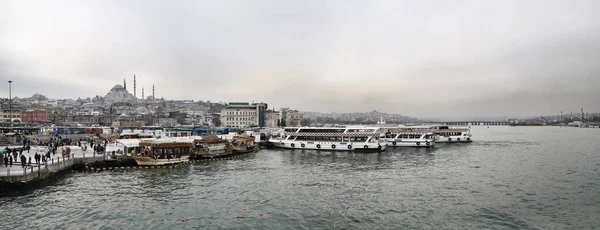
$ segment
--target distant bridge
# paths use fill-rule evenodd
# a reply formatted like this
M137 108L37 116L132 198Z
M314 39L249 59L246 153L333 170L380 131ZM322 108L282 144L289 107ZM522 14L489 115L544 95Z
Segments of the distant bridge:
M480 126L478 125L485 126L505 126L509 125L509 122L503 121L453 121L451 122L430 122L427 124L440 125L446 125L465 126L476 126L474 125Z

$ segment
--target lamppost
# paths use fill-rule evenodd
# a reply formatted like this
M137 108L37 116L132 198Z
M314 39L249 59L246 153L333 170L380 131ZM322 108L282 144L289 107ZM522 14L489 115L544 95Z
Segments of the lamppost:
M12 101L11 88L11 84L14 82L11 80L8 81L9 85L9 116L10 124L11 128L13 126L12 117Z

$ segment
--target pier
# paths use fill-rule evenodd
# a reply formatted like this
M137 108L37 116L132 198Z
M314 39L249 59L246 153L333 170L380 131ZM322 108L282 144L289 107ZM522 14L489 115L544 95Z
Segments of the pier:
M69 170L75 166L80 165L91 164L105 161L105 154L94 154L93 150L82 151L80 147L74 146L69 146L71 153L69 157L63 156L59 151L46 162L35 163L34 157L35 153L45 154L47 150L45 147L31 147L28 154L27 150L23 152L28 161L30 156L32 160L31 165L27 165L23 169L21 162L13 162L14 165L6 167L3 161L0 167L0 183L26 183L37 180L46 178L54 174L64 170ZM9 148L15 148L18 146L9 146Z

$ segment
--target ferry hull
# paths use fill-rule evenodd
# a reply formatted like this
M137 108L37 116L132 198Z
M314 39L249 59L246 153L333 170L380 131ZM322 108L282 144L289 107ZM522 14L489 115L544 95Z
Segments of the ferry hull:
M432 147L435 145L436 141L430 140L410 140L392 139L388 139L388 146L393 147L420 147L425 148Z
M195 160L216 159L234 157L238 156L251 154L256 152L260 149L256 146L255 148L251 148L246 150L233 150L229 153L224 154L220 155L212 155L214 156L206 155L195 155L191 156L191 160Z
M152 159L151 157L139 156L134 156L133 158L139 166L161 166L178 164L185 163L189 162L189 156L182 156L181 158L165 159Z
M450 137L437 137L435 142L440 143L468 143L473 142L471 138L469 137L462 137L456 136L452 137L452 136Z
M256 147L245 149L233 149L233 154L236 155L244 154L249 153L256 152L259 148L258 146L254 146Z
M338 151L349 151L372 152L378 152L385 151L388 147L386 143L343 143L345 142L336 143L326 142L328 143L318 142L310 142L306 143L302 142L278 141L270 141L274 147L290 149L304 149L315 150Z

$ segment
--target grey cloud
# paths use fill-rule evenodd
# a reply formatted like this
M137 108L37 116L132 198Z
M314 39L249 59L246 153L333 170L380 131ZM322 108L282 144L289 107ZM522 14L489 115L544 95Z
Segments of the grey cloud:
M115 84L120 84L136 72L139 85L145 87L148 96L152 84L156 84L158 95L166 98L223 101L263 101L278 107L291 107L303 110L347 112L374 109L410 115L432 117L454 117L499 115L518 116L543 114L583 107L593 111L600 111L600 106L595 103L599 83L597 63L600 48L597 42L600 37L600 4L596 1L502 1L498 2L464 1L222 1L95 1L52 3L40 2L27 6L18 1L4 1L0 5L0 54L0 78L27 78L27 93L46 92L51 97L70 97L103 95ZM32 84L40 82L58 88L68 88L73 90L50 90L44 86Z

